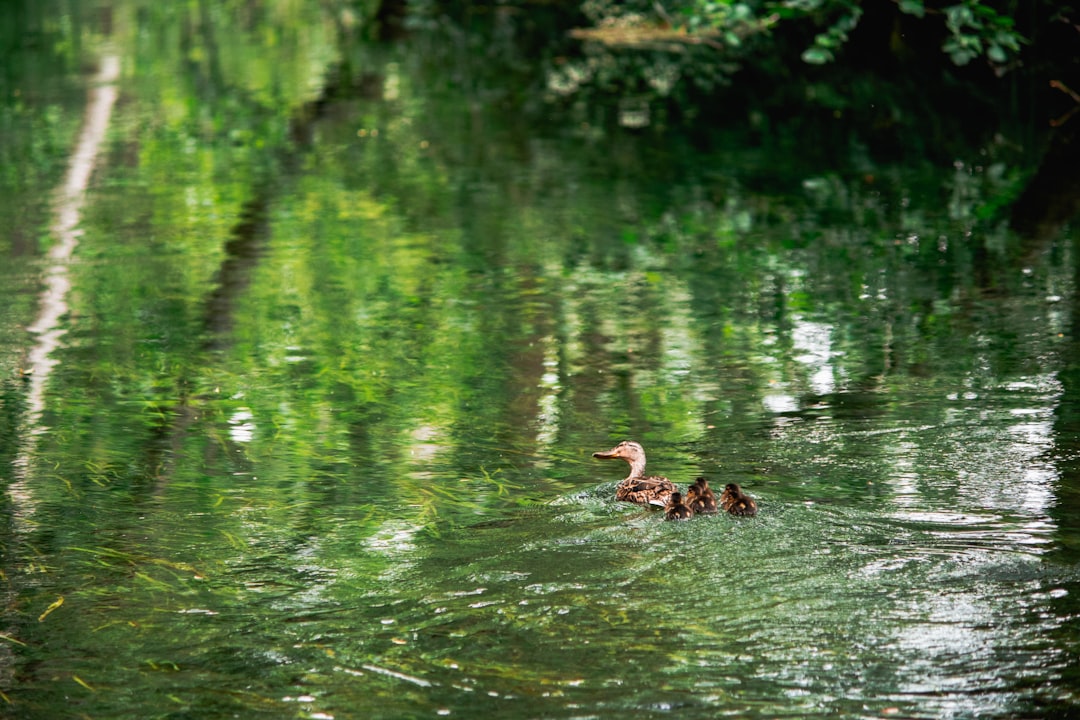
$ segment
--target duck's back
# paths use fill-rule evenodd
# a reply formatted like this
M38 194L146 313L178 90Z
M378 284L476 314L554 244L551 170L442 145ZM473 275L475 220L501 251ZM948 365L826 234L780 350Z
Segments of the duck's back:
M758 510L756 503L753 499L747 496L743 496L736 499L727 510L729 514L739 516L744 516L748 517L756 515Z
M648 477L637 477L624 479L616 489L616 499L641 504L666 505L668 498L672 492L676 491L675 485L666 478L658 476L650 476Z
M686 504L692 509L695 514L712 514L717 512L718 508L715 496L704 478L698 478L694 483L689 486L686 497Z
M715 497L711 493L707 494L694 494L692 498L688 499L687 503L695 514L714 514L718 512L718 507Z
M755 516L758 510L756 503L749 495L745 494L737 484L731 483L726 486L720 497L720 507L731 515L740 516Z
M665 513L665 518L668 520L687 520L693 517L693 511L683 503L676 505L669 505Z

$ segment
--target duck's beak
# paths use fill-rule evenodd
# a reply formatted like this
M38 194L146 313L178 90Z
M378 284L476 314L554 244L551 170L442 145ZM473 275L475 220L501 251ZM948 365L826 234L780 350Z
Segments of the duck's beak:
M592 456L599 459L611 459L620 457L614 449L608 451L604 451L594 452Z

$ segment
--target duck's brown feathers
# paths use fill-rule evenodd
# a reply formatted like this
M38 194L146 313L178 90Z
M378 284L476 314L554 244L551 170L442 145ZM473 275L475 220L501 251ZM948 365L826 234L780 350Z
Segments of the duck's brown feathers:
M700 476L688 488L685 501L687 506L696 514L713 514L718 512L718 508L717 501L713 492L709 486L706 478Z
M694 513L683 501L682 493L675 491L669 495L667 504L665 508L665 520L688 520L692 518Z
M608 451L594 453L593 457L601 459L622 459L630 465L630 471L627 477L620 482L616 489L616 499L639 504L665 506L671 493L677 490L675 485L665 477L657 476L645 476L644 472L646 461L644 450L640 444L634 441L625 441Z
M726 485L720 497L720 507L731 515L742 516L754 516L757 512L757 504L749 495L745 494L737 483L730 483Z
M617 486L615 496L617 500L643 504L664 506L670 496L676 489L675 485L666 478L658 476L639 478L626 478Z
M630 465L630 473L616 486L616 500L664 507L667 519L687 519L696 514L708 514L718 512L718 507L731 515L742 516L754 516L757 512L757 504L749 495L745 494L737 483L726 484L718 502L705 477L699 477L688 489L685 499L669 479L659 476L646 476L644 472L646 463L645 452L639 443L632 441L624 441L610 450L594 453L593 457L601 459L622 459Z

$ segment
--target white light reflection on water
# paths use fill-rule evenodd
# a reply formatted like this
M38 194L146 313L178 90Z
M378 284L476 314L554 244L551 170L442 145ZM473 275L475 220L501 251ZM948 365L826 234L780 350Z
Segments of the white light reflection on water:
M867 560L850 577L871 587L895 587L896 600L881 624L888 634L879 640L882 651L897 658L895 701L919 704L946 718L1001 712L1002 692L1027 678L1054 678L1057 660L1040 652L1025 628L1037 617L1044 630L1051 595L1044 591L1049 580L1040 558L1053 549L1058 527L1050 515L1059 474L1045 457L1054 444L1052 416L1057 392L1046 392L1047 382L1011 383L1004 392L982 391L967 406L951 408L940 426L909 429L889 450L889 462L882 478L893 493L882 533L891 539L887 554ZM1033 656L1043 658L1034 667Z
M663 350L663 372L668 380L687 375L695 364L694 359L702 354L692 331L692 318L690 312L691 296L684 283L669 283L670 287L664 295L671 304L667 322L660 327Z
M423 530L423 526L411 523L405 520L390 519L386 521L374 532L364 540L365 547L372 552L393 557L410 553L416 550L415 536Z
M67 295L70 289L69 264L77 248L82 232L80 225L90 179L111 121L112 110L119 92L115 84L120 74L121 60L118 56L108 55L102 58L99 71L88 91L83 127L62 184L59 188L51 231L56 242L50 250L37 318L26 330L36 337L27 355L29 386L26 398L26 410L21 429L26 438L13 462L14 480L6 487L18 515L28 517L35 512L35 500L28 488L30 461L38 436L47 430L40 422L45 409L45 386L57 361L53 355L67 329L60 323L68 311Z
M543 366L544 370L540 380L541 395L539 401L539 411L537 417L537 443L544 448L552 446L557 437L560 423L558 398L561 390L558 355L559 349L558 339L553 336L546 336L542 341L544 348Z
M412 429L408 450L410 456L420 468L426 468L427 464L446 448L437 441L445 434L438 428L429 424L422 424ZM431 474L424 469L420 469L409 473L414 477L427 477Z
M797 412L801 407L796 393L788 392L789 388L804 387L814 394L827 395L837 391L837 370L833 361L837 355L832 346L833 327L829 324L796 318L791 333L793 360L805 368L805 378L780 376L774 378L771 390L762 396L762 403L769 412L779 415ZM780 364L776 372L783 373L785 365ZM777 362L775 358L764 358L769 363Z
M230 437L234 442L241 443L248 443L253 440L255 433L256 427L253 421L254 416L251 410L245 407L236 410L229 418L229 433Z
M832 393L836 388L835 372L831 360L833 356L832 345L832 326L824 323L796 319L792 333L792 341L794 350L800 353L794 359L806 365L810 373L809 383L814 392L822 395Z
M889 708L899 716L968 717L1004 714L1028 682L1053 683L1068 661L1045 636L1065 621L1052 601L1076 572L1056 566L1048 557L1058 546L1059 532L1054 506L1061 475L1055 464L1055 413L1061 392L1054 377L1039 376L990 387L980 374L961 386L972 388L944 403L927 398L942 391L931 383L909 385L906 395L875 394L873 422L844 416L798 416L795 422L773 422L772 450L794 477L824 500L803 508L785 507L784 528L816 551L799 553L809 570L803 579L778 561L775 569L786 573L784 588L772 590L785 606L798 608L787 620L802 633L797 640L781 631L762 632L777 654L776 668L763 662L757 679L771 681L794 699L805 689L817 703L858 701L874 716ZM817 627L824 627L838 659L818 657L812 645ZM781 391L765 396L766 409L792 411L797 399ZM762 537L777 507L765 485L759 526ZM754 549L757 569L762 569L771 540L761 537ZM821 332L817 352L799 359L827 363ZM790 376L777 375L772 386L798 385ZM756 603L744 607L746 618L758 612ZM845 644L857 662L844 663ZM779 688L765 687L762 694L774 694ZM805 714L821 714L819 705Z
M774 413L779 414L796 412L799 408L798 402L793 396L782 393L771 393L763 396L762 402L766 409Z
M1048 595L1039 591L1040 580L1017 581L1012 575L1023 575L1022 568L997 564L987 567L982 592L957 578L929 577L928 588L913 590L918 599L905 605L909 618L890 625L892 631L884 641L886 650L904 660L897 673L897 694L926 707L935 707L942 716L975 716L1000 713L1002 700L1008 688L1024 678L1054 678L1058 661L1045 652L1036 654L1042 661L1033 663L1033 647L1019 640L1027 634L1021 628L1034 617L1044 617ZM990 624L987 618L998 618L997 624ZM1046 629L1045 619L1039 622Z

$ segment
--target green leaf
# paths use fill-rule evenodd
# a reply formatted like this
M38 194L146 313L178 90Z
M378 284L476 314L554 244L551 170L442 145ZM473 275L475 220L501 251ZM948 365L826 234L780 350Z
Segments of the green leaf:
M1020 36L1017 33L1008 31L1001 30L994 34L994 39L997 44L1014 51L1019 51L1019 47L1021 40Z
M806 49L802 55L802 60L809 64L815 64L822 65L832 60L833 56L832 52L825 48L817 46Z
M925 13L925 6L922 0L901 0L899 7L901 11L907 14L912 15L920 19L924 17Z
M947 19L947 24L951 27L957 29L966 25L972 25L974 18L971 8L966 5L954 5L944 9Z
M959 66L963 66L967 64L975 57L975 53L965 49L958 49L950 53L950 57L954 63Z

